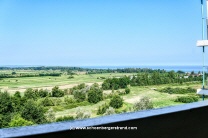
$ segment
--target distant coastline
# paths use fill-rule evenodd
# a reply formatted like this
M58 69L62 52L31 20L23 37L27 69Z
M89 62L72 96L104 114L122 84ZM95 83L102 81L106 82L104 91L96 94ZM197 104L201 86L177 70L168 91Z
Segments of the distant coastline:
M180 69L180 71L189 72L193 71L197 73L198 71L202 72L202 66L196 65L190 66L192 65L183 66L177 65L179 66L174 65L172 66L170 65L166 66L162 65L162 66L155 65L155 66L148 65L146 66L58 66L61 67L78 67L82 68L97 69L116 69L133 68L146 68L156 70L160 69L161 70L171 71L171 70L175 71L179 71ZM38 67L43 66L45 65L7 65L3 66L0 66L1 67L17 68L22 67L20 68L29 67ZM54 66L45 66L47 67L56 67Z

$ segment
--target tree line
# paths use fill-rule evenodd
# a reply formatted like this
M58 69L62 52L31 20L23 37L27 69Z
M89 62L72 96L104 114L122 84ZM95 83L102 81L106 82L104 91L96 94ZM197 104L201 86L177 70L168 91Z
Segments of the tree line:
M164 84L177 83L181 84L185 82L200 81L202 81L202 77L200 76L189 76L188 78L184 78L184 75L182 75L173 71L163 73L157 72L159 71L155 71L151 73L138 73L137 75L120 77L121 78L109 78L105 80L104 81L102 85L103 90L112 89L116 90L121 88L125 88L129 85L134 86L142 86L155 85Z

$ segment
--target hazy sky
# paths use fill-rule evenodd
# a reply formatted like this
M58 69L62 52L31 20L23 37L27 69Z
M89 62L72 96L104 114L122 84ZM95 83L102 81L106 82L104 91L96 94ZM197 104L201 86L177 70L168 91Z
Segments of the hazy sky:
M128 65L202 65L202 49L195 46L198 39L201 39L201 13L200 0L0 0L0 65L54 65L75 66Z

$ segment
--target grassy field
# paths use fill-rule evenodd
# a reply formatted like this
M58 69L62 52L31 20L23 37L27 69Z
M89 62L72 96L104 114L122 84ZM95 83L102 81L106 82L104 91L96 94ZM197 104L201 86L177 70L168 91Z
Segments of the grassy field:
M5 90L12 94L16 91L24 92L28 88L35 88L51 89L55 86L59 86L61 89L70 88L76 85L83 83L90 85L94 83L97 83L101 85L104 80L99 77L107 78L116 77L121 77L125 75L130 76L134 74L130 73L116 73L94 74L85 74L83 71L72 76L75 78L69 78L70 75L65 75L68 73L64 73L58 77L47 76L39 77L27 77L9 78L5 78L0 80L0 88L3 92ZM140 86L130 87L131 92L127 95L123 95L124 103L123 107L117 109L117 112L131 111L132 108L135 102L139 101L142 97L146 96L150 98L153 103L154 108L158 108L175 105L181 104L183 103L178 103L173 101L179 96L183 96L187 94L170 94L158 92L157 89L168 87L176 88L175 87L185 88L189 87L197 89L202 87L200 82L194 83L184 83L183 85L175 84L156 85L148 86ZM53 106L52 108L54 109L56 117L65 116L75 116L78 108L82 108L82 110L91 111L91 117L98 117L97 113L98 107L106 103L109 103L110 99L106 99L95 104L87 104L84 106L79 107L70 109L67 109L67 106ZM47 71L21 70L15 70L16 73L28 74L49 73L55 73L51 70ZM0 74L10 74L14 71L0 71ZM113 91L109 90L103 92L106 94L109 94ZM62 71L56 71L56 73L60 73ZM124 91L122 88L118 91ZM62 97L62 102L65 97Z
M183 103L174 102L174 99L178 97L176 96L184 96L189 94L170 94L158 92L158 91L154 89L166 88L164 87L169 87L172 85L168 84L165 84L167 85L149 86L140 86L130 87L131 91L130 94L129 94L122 96L124 100L124 104L122 108L119 109L121 112L126 109L132 108L134 103L138 101L139 101L140 98L146 96L150 98L153 103L154 107L155 108L159 108L169 106L178 105ZM105 100L93 105L89 105L81 107L74 108L56 112L56 117L72 115L73 117L78 109L78 108L82 108L84 110L92 112L91 117L97 117L98 115L96 114L99 106L105 103L109 103L109 99L107 99ZM201 83L187 83L183 85L176 85L172 87L175 88L173 87L187 88L189 87L194 88L199 88L201 87ZM104 91L104 93L108 93L109 95L109 91ZM123 89L119 90L122 91L122 90ZM200 97L199 100L201 100Z
M22 92L26 90L24 89L31 88L39 88L50 89L55 86L62 86L62 88L69 88L81 83L99 83L103 82L103 79L98 78L101 77L106 77L104 78L113 77L120 77L126 75L128 76L133 74L129 73L106 73L104 74L88 74L90 75L85 74L81 74L73 75L75 77L68 79L69 75L62 75L59 77L50 76L36 77L28 77L10 78L5 78L1 80L0 81L0 88L3 92L5 90L9 92L13 93L18 90L18 91ZM19 71L16 73L22 72L24 71ZM27 73L30 71L27 71L23 73ZM9 72L4 72L7 73L11 73L11 71ZM31 73L34 73L34 71L31 71Z

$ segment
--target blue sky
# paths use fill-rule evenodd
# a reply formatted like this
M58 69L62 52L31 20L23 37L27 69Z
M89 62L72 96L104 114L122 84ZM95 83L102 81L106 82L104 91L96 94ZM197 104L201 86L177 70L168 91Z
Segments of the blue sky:
M151 65L202 65L202 49L195 46L198 39L201 39L201 13L200 0L122 0L0 0L0 65L47 65L78 66L99 66L108 65L112 66Z

